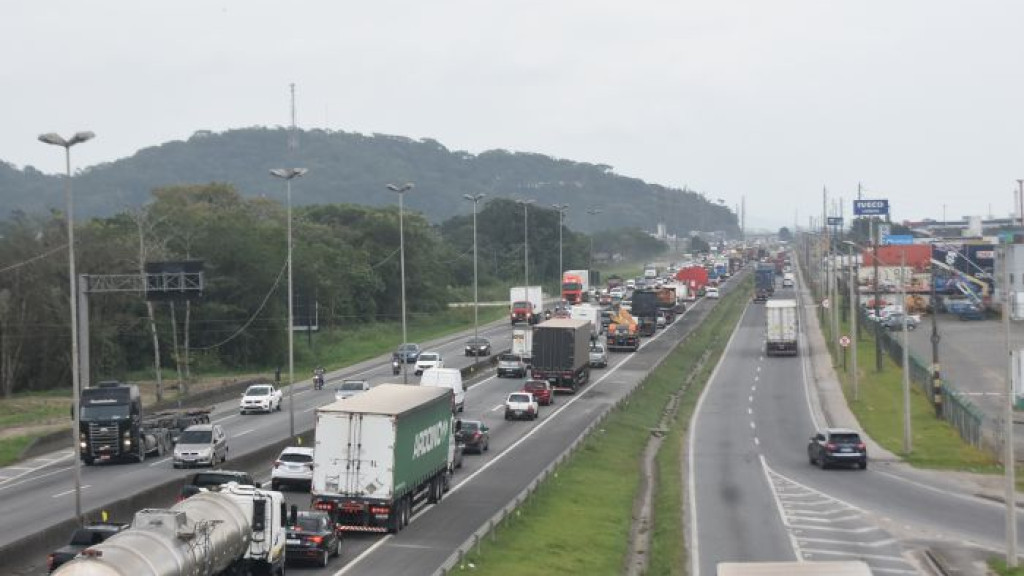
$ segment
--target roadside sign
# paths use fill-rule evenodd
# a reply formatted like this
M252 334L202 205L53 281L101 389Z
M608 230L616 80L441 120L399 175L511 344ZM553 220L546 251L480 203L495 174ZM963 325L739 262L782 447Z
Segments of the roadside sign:
M829 309L830 305L830 301L828 298L824 298L821 304L823 308L828 309Z
M912 245L914 238L912 235L900 235L888 234L882 236L881 244L886 245Z
M875 200L854 200L853 206L855 215L859 216L870 215L887 215L889 211L888 199L877 199Z
M851 342L850 337L845 335L842 335L839 341L841 347L845 348L849 346L850 346Z
M843 226L843 217L833 217L829 216L831 217L827 217L827 226Z

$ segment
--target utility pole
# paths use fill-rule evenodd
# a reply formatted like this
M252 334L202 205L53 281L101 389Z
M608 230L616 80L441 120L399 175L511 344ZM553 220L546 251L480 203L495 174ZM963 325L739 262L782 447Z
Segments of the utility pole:
M875 225L872 217L870 228L873 248L874 286L874 327L875 349L876 372L882 373L883 365L881 339L880 306L879 297L879 271L878 248L878 240L877 235L879 231Z
M1008 568L1014 568L1018 566L1017 551L1017 536L1016 507L1013 405L1014 401L1013 378L1013 358L1010 333L1009 262L1009 248L1005 244L1001 246L1003 272L1001 293L1002 299L1002 320L1004 325L1007 360L1006 397L1004 417L1005 436L1004 441L1005 503L1006 501L1005 528L1007 553L1005 562Z
M902 364L903 372L902 376L903 394L903 450L905 455L909 455L912 450L912 441L910 399L909 363L908 312L906 308L906 281L905 277L906 255L906 250L904 246L901 250L901 263L899 279L900 283L899 293L901 297L900 301L902 305Z

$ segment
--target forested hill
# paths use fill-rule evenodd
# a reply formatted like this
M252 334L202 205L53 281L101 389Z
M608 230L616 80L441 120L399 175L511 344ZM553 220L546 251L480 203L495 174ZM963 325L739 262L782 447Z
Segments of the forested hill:
M245 196L266 196L284 201L284 184L268 175L269 168L306 167L310 173L292 184L294 205L348 203L379 205L396 203L395 195L384 188L387 183L414 182L415 189L405 195L406 206L436 223L470 210L463 194L486 193L489 198L533 198L539 207L568 203L567 226L583 231L630 227L653 231L657 222L665 222L669 233L685 234L692 230L723 230L732 235L739 231L734 212L694 192L668 188L613 173L610 166L556 159L544 155L494 150L476 154L451 150L431 138L418 141L399 136L373 135L317 130L297 131L294 151L288 151L289 131L282 128L247 128L218 133L198 132L186 141L175 141L141 150L131 157L82 169L75 181L76 217L107 216L150 201L152 189L173 185L224 182L232 184ZM33 212L64 208L63 188L59 177L44 174L30 166L20 170L0 161L0 199L8 209L0 218L7 218L13 210ZM600 208L601 214L587 215L587 208Z

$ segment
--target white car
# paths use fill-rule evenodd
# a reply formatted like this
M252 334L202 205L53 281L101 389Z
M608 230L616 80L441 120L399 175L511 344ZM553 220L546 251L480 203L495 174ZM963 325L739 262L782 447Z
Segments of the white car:
M311 485L313 472L313 448L301 447L286 447L274 463L271 476L271 489L277 491L283 485L300 485L307 486Z
M718 288L714 287L708 287L705 292L705 297L713 299L719 299L719 292Z
M369 382L365 380L344 380L341 385L335 388L335 400L342 400L356 395L369 390L370 388Z
M243 394L239 408L241 414L243 415L249 412L264 412L268 413L281 410L282 392L272 385L268 384L250 385Z
M414 371L415 375L422 375L425 370L432 368L440 368L444 367L443 358L439 352L429 351L421 352L416 362Z
M514 392L508 395L505 405L505 420L518 419L526 419L533 420L537 418L539 410L539 405L532 393L524 392Z

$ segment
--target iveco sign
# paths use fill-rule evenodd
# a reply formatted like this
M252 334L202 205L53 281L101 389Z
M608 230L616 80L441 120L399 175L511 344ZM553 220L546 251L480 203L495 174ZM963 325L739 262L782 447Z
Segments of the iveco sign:
M888 199L879 199L877 200L854 200L853 206L855 215L861 216L866 215L887 215L889 211Z

